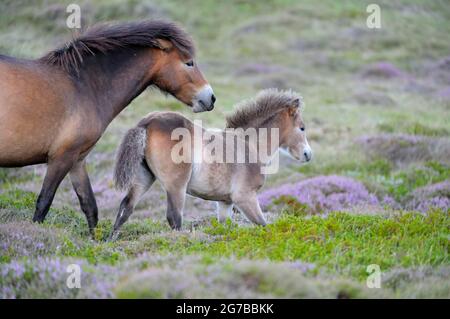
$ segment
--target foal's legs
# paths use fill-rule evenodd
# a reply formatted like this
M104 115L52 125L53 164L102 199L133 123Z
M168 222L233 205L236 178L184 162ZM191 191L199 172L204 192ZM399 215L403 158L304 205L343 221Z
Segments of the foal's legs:
M73 157L66 156L50 161L48 164L46 175L44 179L43 185L39 195L36 203L36 207L33 219L34 222L43 222L48 212L54 198L57 189L63 179L67 174L72 167L74 162Z
M216 202L217 204L217 211L216 209L218 221L222 223L226 221L227 218L232 218L233 210L233 206L232 204L228 204L224 202Z
M176 230L180 230L182 225L182 218L185 199L188 183L191 176L191 165L186 163L176 164L170 161L158 160L160 161L152 161L153 165L157 168L153 170L166 191L167 195L167 206L166 217L171 228Z
M171 228L176 230L180 230L182 225L182 218L185 199L186 191L186 187L181 187L171 190L167 190L167 209L166 216L168 221Z
M97 224L98 220L98 210L95 197L94 195L86 169L85 160L76 163L70 171L70 178L74 189L80 202L80 206L85 215L86 216L90 232L92 233Z
M260 225L265 226L266 222L262 213L257 197L256 193L252 193L245 194L241 193L236 196L232 198L234 203L240 211L244 213L247 218L254 223Z
M136 205L145 193L151 186L155 182L155 177L151 171L146 166L146 164L142 163L137 173L134 181L132 186L125 197L122 201L120 205L119 211L115 222L113 230L110 236L110 240L116 240L120 232L120 228L126 221L133 212Z

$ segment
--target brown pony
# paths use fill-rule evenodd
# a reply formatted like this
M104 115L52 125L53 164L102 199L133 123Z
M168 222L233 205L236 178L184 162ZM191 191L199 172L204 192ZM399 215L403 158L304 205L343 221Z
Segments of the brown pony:
M24 60L0 55L0 167L17 167L42 163L48 163L47 172L37 202L33 221L43 222L59 185L68 172L91 231L97 224L97 207L85 165L85 158L99 139L111 121L136 97L148 86L153 85L191 107L194 112L208 111L213 109L215 98L211 89L194 60L194 46L189 36L176 24L163 21L144 21L94 27L76 39L36 60Z
M272 161L279 148L284 149L294 158L303 162L311 161L312 153L306 137L305 127L301 113L301 97L294 92L271 89L260 92L254 100L243 102L232 115L227 117L227 130L208 130L198 126L180 114L171 112L155 112L142 119L136 128L129 130L123 140L117 156L115 173L116 187L128 191L121 203L111 238L117 238L121 226L132 213L135 206L157 178L167 192L167 218L171 228L180 229L182 222L182 214L186 193L193 196L218 202L218 219L222 220L231 213L234 205L252 222L261 225L266 224L257 199L257 192L263 185L266 175L261 168ZM234 155L227 160L220 156L216 157L207 150L213 139L216 146L222 145L226 151L223 156ZM243 145L242 149L246 156L242 162L238 161L239 145ZM275 138L269 133L265 139L261 133L273 130L279 133ZM199 160L195 159L197 148L201 148ZM181 152L186 161L180 161L177 157ZM180 140L179 135L183 130L187 132ZM263 148L267 156L260 156Z

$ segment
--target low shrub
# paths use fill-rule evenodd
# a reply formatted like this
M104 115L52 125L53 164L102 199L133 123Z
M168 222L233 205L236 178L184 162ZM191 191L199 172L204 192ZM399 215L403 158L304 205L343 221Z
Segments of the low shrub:
M280 203L280 196L288 196L296 200L297 202L307 206L309 211L317 213L324 212L342 210L352 207L372 205L380 205L377 197L369 193L364 185L360 182L348 177L332 175L330 176L320 176L304 180L294 184L286 184L279 187L267 190L259 195L259 200L262 207L266 209L278 199Z
M445 163L449 161L450 157L450 144L448 138L435 138L415 135L399 134L383 134L379 135L358 137L357 142L362 148L369 158L373 159L386 158L397 166L404 164L415 162L438 161Z

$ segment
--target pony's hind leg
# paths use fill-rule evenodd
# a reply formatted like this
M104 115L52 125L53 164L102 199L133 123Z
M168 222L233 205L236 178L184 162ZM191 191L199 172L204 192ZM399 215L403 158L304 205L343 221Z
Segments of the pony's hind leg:
M168 221L171 228L176 230L180 230L182 225L182 218L185 199L186 193L186 188L180 188L175 190L167 191L167 211L166 216Z
M262 213L257 197L256 193L252 193L243 195L241 192L238 196L233 198L233 202L238 209L252 222L256 224L264 226L266 225L266 221Z
M121 203L119 209L114 226L113 230L110 236L110 240L115 240L119 235L121 226L126 222L129 217L133 212L136 205L142 197L147 191L155 181L155 177L149 169L144 162L140 166L137 173L135 178L127 194Z
M88 174L86 168L84 159L83 161L76 163L70 171L70 178L74 189L78 197L81 209L86 216L90 232L92 233L97 224L98 220L98 210L95 197L92 189Z

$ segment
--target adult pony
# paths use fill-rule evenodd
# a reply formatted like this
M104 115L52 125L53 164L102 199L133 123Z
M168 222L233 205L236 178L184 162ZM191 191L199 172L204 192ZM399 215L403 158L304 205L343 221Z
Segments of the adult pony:
M113 119L136 97L148 86L153 85L173 96L197 112L213 110L215 99L213 92L194 61L194 45L187 33L174 23L161 21L136 22L97 26L65 45L36 60L24 60L0 55L0 167L16 167L44 163L48 164L47 172L36 205L33 221L42 222L48 212L59 184L68 173L91 231L95 228L98 220L97 206L85 165L85 158Z

